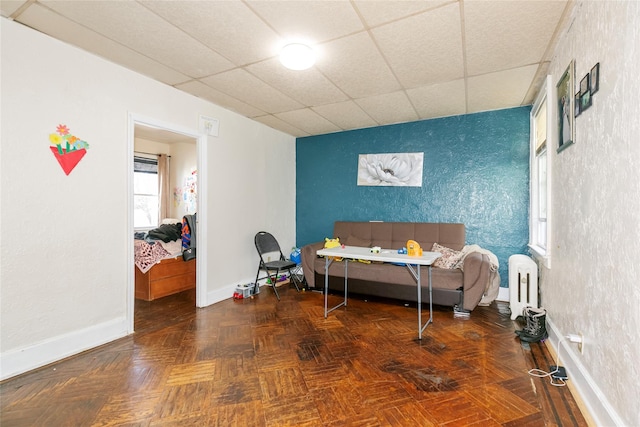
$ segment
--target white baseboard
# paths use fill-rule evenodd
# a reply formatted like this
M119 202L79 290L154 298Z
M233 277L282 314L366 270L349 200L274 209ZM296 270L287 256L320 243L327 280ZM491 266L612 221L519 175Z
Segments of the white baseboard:
M207 293L207 306L213 304L220 302L227 299L232 298L238 284L231 284L214 290ZM258 282L260 287L264 286L264 280L259 280ZM248 280L240 283L252 283L252 280Z
M500 287L499 290L498 295L496 299L499 301L503 301L508 302L510 301L509 287Z
M4 380L90 349L123 337L127 335L128 331L126 318L123 317L58 336L33 345L8 351L0 354L0 380Z
M241 281L236 284L230 284L207 293L207 302L206 306L220 302L227 299L232 298L238 284L242 284L253 283L254 278L245 281ZM259 279L258 282L260 288L266 285L266 279Z
M579 356L571 343L563 339L564 335L558 329L547 314L546 320L549 337L549 341L553 350L560 356L560 365L565 367L568 375L572 391L574 390L578 395L575 400L581 400L582 405L578 402L588 413L585 418L591 417L594 425L599 426L623 426L624 422L616 412L587 370L581 362ZM550 367L539 367L545 371Z
M207 306L233 297L233 294L238 284L231 284L214 290L207 293Z
M127 319L121 318L55 337L33 345L5 352L0 354L0 381L13 377L63 359L128 335ZM232 297L237 285L233 284L208 292L206 296L206 306L210 305Z

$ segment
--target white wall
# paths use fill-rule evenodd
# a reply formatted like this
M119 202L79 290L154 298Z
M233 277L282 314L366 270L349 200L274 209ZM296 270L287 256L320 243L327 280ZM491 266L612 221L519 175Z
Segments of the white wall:
M253 279L257 262L252 236L260 229L273 230L286 248L295 242L295 167L272 167L295 162L295 138L103 60L1 17L1 137L0 312L2 328L0 334L1 379L127 334L126 312L128 267L127 190L129 113L197 130L199 114L220 119L220 137L208 137L207 159L209 182L207 229L209 248L206 263L208 267L207 304L231 296L234 286ZM91 144L86 155L71 174L66 177L49 150L48 136L60 124L68 125L73 133Z
M639 371L640 349L640 282L640 105L638 98L640 91L640 1L583 1L576 5L571 23L556 49L550 70L556 83L571 60L576 59L576 92L581 79L596 63L600 62L600 90L594 95L592 107L576 118L576 144L551 156L553 179L552 211L553 231L552 270L541 268L542 305L548 309L554 346L558 338L569 333L583 333L585 338L584 352L580 355L575 344L561 346L562 361L569 369L569 378L585 399L598 425L640 425L640 413L637 400L640 395Z

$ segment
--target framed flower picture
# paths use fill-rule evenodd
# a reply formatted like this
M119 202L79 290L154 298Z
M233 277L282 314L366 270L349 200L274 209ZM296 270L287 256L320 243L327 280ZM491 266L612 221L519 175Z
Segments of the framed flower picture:
M383 153L379 154L359 154L358 167L357 186L392 186L421 187L423 174L423 153Z
M572 60L560 79L557 84L557 98L558 106L557 110L558 134L558 153L574 143L574 138L575 132L574 128L575 120L575 96L574 87L575 61Z

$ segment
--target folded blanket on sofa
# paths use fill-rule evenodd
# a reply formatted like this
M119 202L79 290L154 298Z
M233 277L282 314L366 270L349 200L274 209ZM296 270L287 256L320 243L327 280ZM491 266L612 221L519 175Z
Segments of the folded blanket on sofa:
M500 276L498 272L499 264L497 256L490 251L474 244L475 245L465 245L461 252L463 252L462 261L463 261L467 254L474 252L478 252L488 256L490 261L490 277L482 298L478 305L487 306L498 297L500 282ZM461 261L459 265L461 270L463 264Z

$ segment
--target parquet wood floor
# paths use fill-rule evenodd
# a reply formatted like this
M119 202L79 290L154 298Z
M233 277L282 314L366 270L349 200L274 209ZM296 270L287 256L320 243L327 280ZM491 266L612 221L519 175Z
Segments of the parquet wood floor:
M586 426L585 422L567 388L552 387L546 379L529 377L527 370L536 366L546 370L553 361L543 345L523 346L512 332L518 325L509 319L507 305L501 304L476 308L469 319L454 318L450 308L435 308L434 323L427 328L422 342L417 340L416 306L351 298L348 307L337 310L324 319L322 294L281 288L282 301L278 302L270 290L265 288L255 299L224 301L203 309L195 309L195 294L190 291L151 302L136 302L136 334L1 383L1 426L422 426Z

